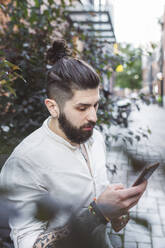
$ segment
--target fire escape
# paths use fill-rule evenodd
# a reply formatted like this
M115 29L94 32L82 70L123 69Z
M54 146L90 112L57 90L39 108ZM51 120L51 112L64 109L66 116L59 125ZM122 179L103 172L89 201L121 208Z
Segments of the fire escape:
M73 25L79 27L80 29L88 31L88 34L102 41L106 41L110 44L112 44L116 43L116 39L115 35L111 16L110 11L103 9L101 4L101 0L98 1L97 11L94 4L94 0L88 0L89 4L87 7L85 5L75 9L68 10L68 12L69 18Z

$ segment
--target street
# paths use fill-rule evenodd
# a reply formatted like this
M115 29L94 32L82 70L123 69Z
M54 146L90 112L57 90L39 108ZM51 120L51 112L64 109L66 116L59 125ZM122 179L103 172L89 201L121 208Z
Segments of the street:
M134 140L133 145L129 144L127 146L121 142L113 142L110 153L108 155L109 166L108 171L109 179L111 183L121 182L127 187L131 186L142 169L147 164L151 164L155 162L160 162L160 167L154 173L149 180L146 192L144 194L137 205L130 210L131 219L124 230L117 234L109 228L111 238L114 248L165 248L165 186L164 182L165 174L165 130L164 126L165 120L165 109L162 108L156 105L149 105L141 104L141 111L134 110L130 117L129 129L133 132L139 128L143 128L144 129L149 128L152 132L148 139L143 137L139 142L135 141ZM112 127L110 132L121 132L126 133L126 130L121 128ZM117 168L116 173L111 174L115 165Z

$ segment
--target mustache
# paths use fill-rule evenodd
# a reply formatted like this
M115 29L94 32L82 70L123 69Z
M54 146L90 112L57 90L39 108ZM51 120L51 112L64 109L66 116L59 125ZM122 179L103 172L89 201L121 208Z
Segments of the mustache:
M91 121L81 127L81 129L86 128L94 128L94 127L96 124L96 122L93 122Z

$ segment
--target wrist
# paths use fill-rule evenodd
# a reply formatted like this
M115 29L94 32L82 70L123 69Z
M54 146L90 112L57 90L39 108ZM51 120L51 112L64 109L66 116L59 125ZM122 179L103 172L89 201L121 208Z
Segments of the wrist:
M106 224L111 221L110 220L108 217L104 216L97 204L96 200L94 200L89 206L88 208L90 212L94 215L98 217L103 224Z
M103 211L105 207L103 206L106 206L106 203L102 203L100 200L95 198L96 199L94 199L97 205L97 206L101 213L107 221L107 222L111 222L111 218L106 215L105 211Z

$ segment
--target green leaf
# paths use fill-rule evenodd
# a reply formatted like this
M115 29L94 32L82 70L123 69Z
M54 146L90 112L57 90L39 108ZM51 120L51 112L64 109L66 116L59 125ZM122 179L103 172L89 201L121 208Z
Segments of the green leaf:
M48 0L48 2L51 6L54 2L54 0Z
M7 60L2 60L4 61L4 65L5 64L9 67L13 69L11 70L21 70L18 66L12 63Z
M3 79L3 80L0 81L0 85L4 85L8 82L7 81Z
M65 3L65 0L61 0L61 4L64 9L66 5Z
M9 92L15 96L16 96L16 92L15 91L11 86L7 84L6 87L9 91Z
M35 6L36 8L40 8L40 7L42 4L43 3L42 0L34 0Z

